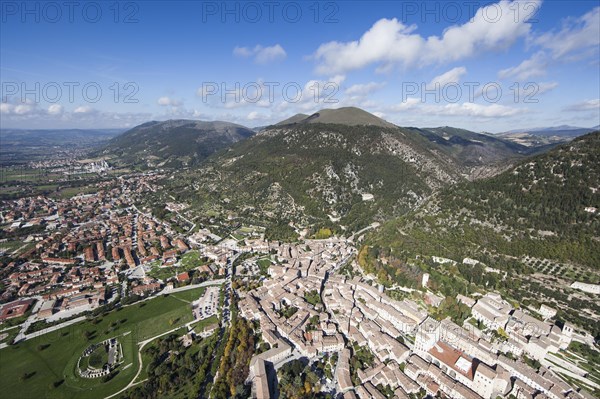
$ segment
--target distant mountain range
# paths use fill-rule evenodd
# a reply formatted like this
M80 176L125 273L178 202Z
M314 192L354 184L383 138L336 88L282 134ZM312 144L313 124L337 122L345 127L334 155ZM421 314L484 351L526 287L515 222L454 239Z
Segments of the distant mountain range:
M530 147L537 147L567 142L576 137L578 137L600 129L600 125L590 128L586 128L564 125L553 127L548 127L524 129L516 129L496 134L496 136L520 144Z
M567 125L562 125L554 127L543 127L524 129L514 129L500 134L521 133L528 133L545 136L564 136L575 137L581 135L586 134L599 129L600 125L590 128L586 128Z
M551 140L536 143L518 142L513 136L483 134L447 126L430 128L399 127L359 108L346 107L337 109L324 109L310 115L298 114L273 125L254 129L227 122L204 122L189 120L173 120L162 122L149 122L136 127L111 140L99 154L111 156L114 163L131 165L143 168L152 167L174 168L180 172L169 183L168 191L182 201L223 216L237 216L272 226L283 231L289 222L305 226L326 226L338 231L355 231L374 221L385 221L392 217L405 214L426 202L427 198L447 187L497 175L523 159L547 151L559 143ZM552 131L564 134L566 127L558 127Z

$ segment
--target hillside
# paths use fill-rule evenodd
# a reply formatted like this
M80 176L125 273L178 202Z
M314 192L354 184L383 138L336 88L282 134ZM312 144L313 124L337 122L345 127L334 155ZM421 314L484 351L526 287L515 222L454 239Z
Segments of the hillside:
M443 185L460 180L456 166L428 150L426 141L421 137L400 130L370 126L350 126L327 124L308 124L269 129L212 157L198 170L181 179L170 191L182 194L191 183L197 187L194 193L187 190L185 201L192 201L202 205L211 204L222 212L230 211L245 218L254 218L284 225L291 221L301 224L333 225L340 232L340 225L350 229L360 229L374 220L383 220L392 215L403 214Z
M302 121L308 117L309 115L301 113L298 113L298 114L279 122L275 125L283 125L294 124Z
M212 154L234 143L251 137L255 133L251 129L233 123L220 121L208 122L192 120L169 120L162 122L153 121L138 126L116 137L107 144L101 153L113 156L123 163L147 166L155 166L178 167L198 164Z
M426 198L444 187L470 179L486 168L487 175L496 173L523 155L518 152L522 147L489 138L477 139L480 135L471 132L472 140L439 143L431 137L434 133L405 128L370 125L345 125L329 123L301 123L269 127L253 137L212 156L198 169L190 172L171 182L169 191L178 193L180 200L221 215L235 216L261 224L272 224L288 231L287 222L293 222L297 226L316 228L325 226L344 234L361 229L375 221L383 222L394 216L402 215L423 203Z
M600 192L600 133L596 132L576 139L545 154L534 157L492 178L458 184L436 194L420 208L401 218L389 222L379 231L370 237L362 260L363 266L374 272L383 272L384 279L404 281L414 285L418 284L419 273L431 272L433 284L444 287L448 295L485 288L497 288L519 301L537 306L544 300L554 304L566 315L570 306L581 307L571 319L581 325L586 324L586 307L598 313L600 307L585 295L568 288L572 282L578 281L596 284L600 282ZM430 261L433 255L458 261L459 269L436 266ZM496 270L489 272L469 266L459 265L464 258L475 259ZM589 320L591 331L600 332L598 321ZM500 278L507 271L507 279Z
M469 180L492 176L509 167L513 161L530 154L536 150L508 140L453 127L446 126L433 128L408 128L422 135L435 145L437 149L448 156L460 161L465 170L465 175Z

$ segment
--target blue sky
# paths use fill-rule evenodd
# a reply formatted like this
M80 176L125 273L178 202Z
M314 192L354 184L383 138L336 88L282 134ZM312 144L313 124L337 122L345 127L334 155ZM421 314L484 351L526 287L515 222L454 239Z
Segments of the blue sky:
M182 118L209 120L228 120L252 127L273 123L300 112L309 114L323 108L359 106L401 126L455 126L478 131L498 132L512 129L566 124L590 127L600 124L600 10L599 1L458 1L438 2L405 1L275 2L80 2L70 7L66 2L1 2L0 33L1 128L73 128L130 127L146 121Z

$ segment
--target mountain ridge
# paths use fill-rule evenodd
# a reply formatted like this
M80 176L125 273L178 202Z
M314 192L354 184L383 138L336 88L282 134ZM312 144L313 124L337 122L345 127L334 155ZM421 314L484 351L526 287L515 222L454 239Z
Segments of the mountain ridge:
M297 114L287 119L277 123L276 125L317 123L332 124L337 124L353 126L360 125L371 125L385 127L396 127L396 125L386 121L379 117L362 109L355 107L342 107L333 109L322 109L310 115L301 114Z
M150 121L137 126L112 139L101 151L101 153L113 155L118 161L127 164L139 165L143 167L158 166L180 167L198 164L214 153L236 142L247 139L255 134L254 130L238 124L222 121L207 121L180 119L174 119L165 121Z

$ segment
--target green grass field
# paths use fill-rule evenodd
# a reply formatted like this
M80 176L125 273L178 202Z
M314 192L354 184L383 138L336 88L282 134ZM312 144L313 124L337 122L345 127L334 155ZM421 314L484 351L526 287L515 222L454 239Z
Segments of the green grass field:
M197 300L201 296L204 294L206 287L202 287L200 288L193 289L181 291L170 295L179 299L186 302L190 302Z
M159 297L115 311L103 316L58 330L0 350L0 385L3 389L3 396L13 398L103 398L125 387L131 380L138 369L137 343L192 321L191 306L174 295L164 297ZM101 379L83 379L76 374L77 361L86 347L111 337L117 337L123 348L124 363L118 368L119 372L107 383ZM194 296L199 297L204 287L180 293L186 298Z

